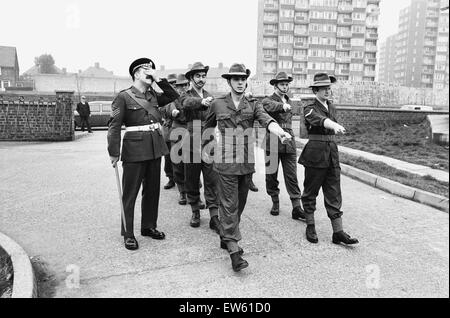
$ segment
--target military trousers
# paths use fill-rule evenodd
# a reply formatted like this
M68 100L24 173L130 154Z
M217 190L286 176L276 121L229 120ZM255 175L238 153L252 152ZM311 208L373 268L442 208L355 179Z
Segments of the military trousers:
M124 208L126 227L126 232L122 224L121 234L126 237L130 237L134 236L134 212L136 199L140 188L142 184L141 220L141 229L153 229L157 228L158 209L159 205L161 173L161 158L140 162L123 162L123 176L122 180L123 188L123 195L122 200Z
M85 127L87 127L88 131L91 132L91 128L89 120L89 116L80 116L80 123L81 129L84 133Z
M219 174L219 201L219 215L221 226L220 232L221 240L227 244L228 251L231 254L239 251L238 242L242 239L239 225L240 225L241 216L246 205L249 189L249 184L253 174L243 175L233 175Z
M169 152L169 154L164 156L164 171L166 175L166 176L169 180L173 180L173 167L172 162L170 156L171 143L169 140L166 144L168 148Z
M325 206L328 216L333 223L340 223L335 221L340 218L343 214L341 210L342 202L340 179L340 167L319 168L305 167L304 191L301 198L306 217L306 224L314 224L314 213L316 209L316 201L320 188L322 188Z
M296 153L272 153L266 152L266 189L268 194L273 198L278 198L280 192L279 185L278 177L278 173L280 162L282 166L285 183L286 188L293 205L293 207L300 206L301 192L298 181L297 174L297 157ZM277 170L273 173L267 173L267 170L270 163L269 156L277 155L278 157Z
M185 191L185 171L184 162L182 161L178 162L180 163L175 163L172 161L173 180L176 183L180 193L184 193ZM178 157L182 159L182 149L181 147L178 151ZM171 143L171 147L174 147L179 141Z
M184 162L185 174L185 190L188 203L191 205L192 211L199 211L200 193L200 175L203 174L204 186L204 193L206 204L206 208L209 209L211 217L218 216L218 191L217 187L218 181L218 173L213 168L213 163L207 163L202 160L199 162L193 162L194 155L191 151L189 154L190 158L189 162Z

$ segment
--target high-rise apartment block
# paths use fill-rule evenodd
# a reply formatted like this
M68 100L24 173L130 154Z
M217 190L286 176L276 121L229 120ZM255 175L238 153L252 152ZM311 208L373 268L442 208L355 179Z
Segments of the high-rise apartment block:
M315 73L324 71L335 75L339 80L362 81L374 81L377 57L378 21L380 0L259 0L258 40L257 63L257 78L265 80L271 79L279 71L285 71L294 77L293 91L298 92L310 81Z
M378 81L386 83L395 83L395 71L394 71L396 56L396 34L388 37L385 41L381 43L379 53L379 72Z
M448 10L441 10L442 7L448 6L449 0L412 0L411 5L404 9L400 12L399 29L395 37L396 46L393 48L387 43L383 46L387 49L381 53L381 59L389 58L384 55L395 56L395 59L388 61L389 66L382 66L380 63L379 75L380 81L391 81L407 87L430 88L442 89L448 87L449 73L449 47L449 17ZM394 71L394 80L389 73L392 68ZM395 50L394 54L389 50Z

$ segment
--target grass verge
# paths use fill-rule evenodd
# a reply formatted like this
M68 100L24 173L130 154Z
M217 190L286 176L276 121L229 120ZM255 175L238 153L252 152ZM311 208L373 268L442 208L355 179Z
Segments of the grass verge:
M37 285L37 298L51 298L55 296L56 287L59 283L56 277L55 273L50 270L48 264L44 261L38 256L34 256L36 257L31 257L31 261Z
M0 247L0 298L10 298L12 294L13 280L13 269L11 260L8 254Z
M360 157L357 157L342 153L339 154L341 163L349 165L354 167L374 174L400 183L412 187L449 198L449 183L440 181L430 176L421 176L396 169L384 163L365 159Z
M344 135L338 137L338 145L386 156L400 160L441 170L449 171L449 147L442 146L434 144L430 141L428 134L430 130L429 124L426 120L419 124L411 124L407 123L393 126L382 123L372 123L359 127L353 127Z

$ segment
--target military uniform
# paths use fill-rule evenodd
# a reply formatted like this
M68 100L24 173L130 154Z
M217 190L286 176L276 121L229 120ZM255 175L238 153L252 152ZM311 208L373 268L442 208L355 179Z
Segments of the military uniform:
M261 104L253 100L249 100L243 97L237 109L235 106L231 94L215 99L211 105L206 123L204 128L217 127L221 136L218 141L217 153L214 154L214 168L217 172L219 176L220 214L220 220L222 227L221 234L221 238L227 245L228 250L232 255L240 250L237 242L241 240L241 235L239 227L240 219L246 203L249 189L249 182L253 173L255 172L254 161L254 142L252 134L235 138L226 135L226 129L239 129L235 131L242 135L246 129L253 128L254 120L258 121L261 126L266 128L274 119L265 112ZM243 149L243 159L237 160L242 153L241 149Z
M199 185L200 181L200 174L203 173L204 187L204 191L206 206L209 209L211 218L218 215L217 174L213 169L213 165L202 160L201 151L202 153L201 136L194 136L194 125L199 124L203 134L203 130L208 108L202 104L202 100L213 96L203 89L203 96L201 96L192 88L185 93L180 99L178 106L180 111L183 111L186 119L186 124L189 135L190 148L183 148L183 150L188 150L183 153L185 170L185 189L188 203L190 204L193 212L199 210L201 206Z
M172 122L172 127L169 134L174 130L179 129L187 129L187 122L186 117L182 109L175 118L172 114L174 110L181 108L179 99L168 105L168 114ZM178 187L180 193L185 193L185 172L184 163L182 159L179 163L172 162L173 172L173 176L174 180ZM170 139L172 149L179 149L177 154L176 154L179 158L183 158L182 148L180 144L186 136L184 135L174 136ZM178 145L180 147L174 147Z
M112 116L108 132L108 151L111 157L121 157L123 164L123 202L126 225L126 232L122 224L122 235L126 237L133 237L135 202L141 183L143 187L142 196L142 211L141 230L156 229L157 225L158 210L160 191L160 179L161 157L169 153L161 131L162 116L157 107L168 104L177 99L179 95L166 80L162 79L157 85L163 90L163 94L157 94L152 88L144 94L133 86L120 92L112 103ZM123 124L128 128L123 138L122 152L120 151L121 137L121 128Z
M328 118L336 123L336 107L331 103L327 101L328 110L316 99L315 101L304 108L304 115L309 141L305 146L299 159L299 163L305 167L304 191L302 197L303 206L306 216L306 220L307 224L314 224L314 212L316 209L316 198L321 187L322 187L328 217L332 220L338 220L342 215L341 209L342 201L340 183L340 169L338 149L335 140L335 134L333 130L324 127L324 121Z
M169 107L170 109L170 104L169 104L159 108L161 112L163 120L163 123L162 127L163 137L165 141L169 151L169 154L165 155L164 160L164 171L166 175L166 176L169 180L169 183L174 180L172 162L170 156L171 142L169 137L170 135L172 124L173 121L171 117Z
M298 184L297 173L297 164L296 143L294 137L284 145L277 137L271 133L266 136L266 168L270 163L269 157L275 155L278 157L278 162L276 171L272 173L267 173L267 167L266 170L266 186L267 192L275 203L278 199L280 191L278 187L279 183L277 177L280 160L283 167L283 172L286 188L292 202L293 207L300 206L301 192ZM282 106L286 103L292 105L290 100L286 95L287 101L283 101L279 95L275 93L271 96L266 98L262 101L264 108L269 115L274 118L281 127L292 136L294 135L292 128L292 111L285 112ZM271 138L277 138L277 145L276 149L270 149Z

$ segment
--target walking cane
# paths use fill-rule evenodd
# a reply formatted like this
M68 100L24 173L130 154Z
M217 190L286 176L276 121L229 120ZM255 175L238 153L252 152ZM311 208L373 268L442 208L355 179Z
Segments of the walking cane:
M116 163L115 167L114 165L115 170L117 186L119 197L120 205L121 209L121 213L122 221L124 228L125 232L127 232L126 222L123 204L122 197L122 192L121 185L120 181L118 168Z

